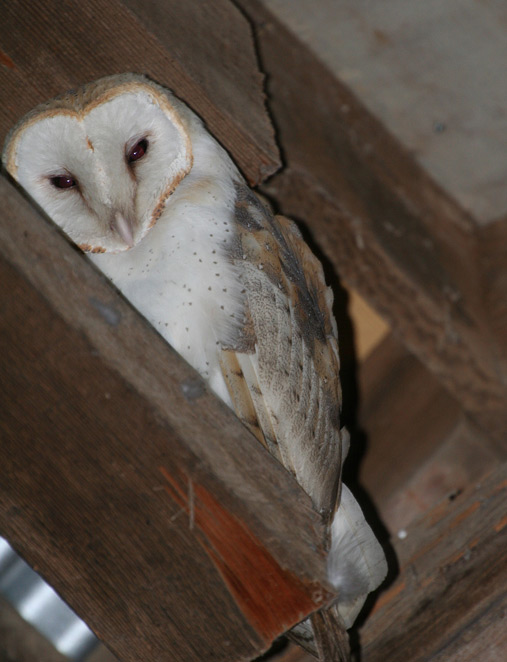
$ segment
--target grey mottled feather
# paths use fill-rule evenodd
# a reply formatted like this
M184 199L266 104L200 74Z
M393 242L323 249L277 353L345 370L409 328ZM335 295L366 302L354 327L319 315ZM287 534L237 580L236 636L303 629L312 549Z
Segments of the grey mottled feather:
M283 217L275 217L248 188L239 185L236 205L237 239L230 257L237 267L244 287L246 310L243 332L237 346L224 349L221 365L234 407L239 417L296 478L311 497L317 509L328 523L336 510L340 486L341 452L340 417L341 397L336 326L331 312L332 295L325 283L321 265L304 242L295 224Z

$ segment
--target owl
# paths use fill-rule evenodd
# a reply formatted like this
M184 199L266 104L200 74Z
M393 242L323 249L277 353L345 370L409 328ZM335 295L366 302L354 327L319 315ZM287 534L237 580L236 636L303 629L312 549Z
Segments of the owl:
M2 159L9 173L174 348L201 374L215 393L232 409L256 438L291 472L321 515L328 534L328 576L339 597L331 608L297 626L290 635L324 662L347 658L345 632L353 623L368 593L378 587L386 573L386 557L350 491L341 482L341 468L348 449L348 436L340 426L341 397L336 323L331 310L333 297L324 280L322 269L292 221L276 215L248 186L228 154L209 133L200 119L168 90L141 75L123 74L104 78L34 109L9 134Z

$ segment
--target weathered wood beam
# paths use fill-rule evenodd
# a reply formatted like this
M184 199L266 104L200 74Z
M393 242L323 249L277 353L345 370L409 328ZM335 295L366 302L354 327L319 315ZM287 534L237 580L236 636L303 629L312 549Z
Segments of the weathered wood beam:
M2 310L0 325L0 371L2 386L0 461L0 533L44 577L123 662L146 659L187 661L199 659L247 660L266 649L272 639L330 599L321 524L308 499L289 474L256 442L226 406L216 400L199 377L55 228L43 219L5 178L0 178L0 279Z
M459 493L507 460L507 446L497 442L465 416L461 408L432 373L394 337L388 336L358 368L359 400L358 423L367 444L366 452L359 459L355 453L362 448L353 444L351 450L354 456L348 459L348 468L375 500L375 504L383 523L392 535L423 514L448 495Z
M448 660L501 660L507 648L507 635L501 616L507 605L507 546L506 542L507 522L505 507L507 495L507 465L504 464L479 484L472 484L462 494L445 500L407 528L405 538L397 541L395 547L400 567L400 575L379 600L362 633L363 662L374 662L388 659L393 662L428 660L434 662Z
M267 190L288 215L304 221L340 276L360 291L390 323L399 339L423 362L488 433L503 441L507 430L507 213L505 195L505 152L498 92L492 82L504 85L504 43L496 6L461 1L466 10L458 21L463 34L474 33L484 66L471 71L463 68L460 54L463 43L444 38L442 30L455 30L454 20L439 22L435 38L427 27L432 7L419 7L405 27L427 38L410 41L384 27L383 12L408 11L394 0L382 4L382 11L362 12L354 1L336 3L320 0L308 12L306 3L277 0L237 0L255 26L262 68L267 75L270 108L287 167L270 181ZM468 87L482 89L488 104L482 123L476 119ZM450 49L448 57L433 61L434 70L427 72L421 55L443 46ZM439 102L445 98L446 84L454 96L454 114ZM412 125L409 110L414 99L424 104L425 114L414 114ZM432 104L441 113L434 117L427 108ZM399 24L395 12L390 28Z
M34 4L28 0L14 0L0 5L0 95L0 145L13 124L36 104L104 75L132 71L149 75L158 82L172 89L203 118L212 132L230 152L251 183L258 183L278 168L279 158L271 125L264 106L263 76L259 73L250 26L230 0L218 0L209 5L196 0L181 3L176 0L137 2L133 0L83 0L79 2L52 0Z

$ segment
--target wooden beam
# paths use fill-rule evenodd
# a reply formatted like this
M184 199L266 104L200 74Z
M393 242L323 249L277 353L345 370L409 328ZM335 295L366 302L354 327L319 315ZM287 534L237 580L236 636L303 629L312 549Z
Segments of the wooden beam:
M86 662L118 662L118 659L104 646L101 644L86 658Z
M308 499L289 474L257 443L226 406L216 400L196 374L56 229L42 218L9 182L1 177L0 263L2 299L0 370L2 385L1 432L0 533L56 590L123 662L145 659L188 661L198 659L247 660L266 649L274 638L333 597L327 585L322 526Z
M504 113L506 85L503 65L507 58L507 47L503 7L495 3L478 4L472 0L455 0L452 5L430 0L421 5L417 0L386 0L379 6L366 8L353 0L317 0L309 13L306 0L260 0L263 5L326 65L329 70L340 80L411 154L413 159L475 220L486 223L507 215L507 161L505 157L507 122Z
M349 482L358 477L360 483L374 498L376 507L384 525L393 536L449 495L459 494L507 460L507 449L504 444L496 442L464 415L459 405L428 370L393 337L389 335L358 368L359 398L358 425L368 447L352 443L351 454L346 466L347 472L352 472ZM358 457L356 452L362 448L364 455Z
M406 530L406 536L394 543L400 568L399 577L380 598L362 633L363 658L365 662L374 662L389 659L393 662L424 660L440 661L449 660L501 660L507 648L507 634L500 617L507 605L507 559L505 502L507 497L507 465L504 464L478 484L472 484L461 495L444 500Z
M504 195L504 135L495 80L504 85L504 45L497 5L460 2L468 8L459 19L464 32L474 33L489 76L482 76L483 69L464 70L459 55L461 41L453 52L452 39L443 37L445 29L456 30L453 20L440 23L436 34L425 31L432 9L419 3L408 28L427 37L424 49L440 48L438 41L451 51L447 60L435 63L433 71L427 71L417 42L375 27L401 3L395 0L383 3L382 12L361 12L354 1L336 3L318 0L309 12L302 9L304 3L281 0L237 0L255 26L262 68L267 74L270 108L288 168L268 182L266 190L279 204L283 212L305 222L318 245L346 283L354 287L387 319L396 333L488 433L503 441L507 430L507 269L507 216ZM444 114L414 116L413 131L425 120L424 155L417 152L405 133L412 127L410 113L403 115L398 104L419 98ZM480 87L491 104L487 106L488 130L473 122L467 75L473 88ZM443 94L438 68L443 68L457 96L453 115L439 107L435 90ZM476 149L481 155L469 191L462 192ZM421 83L433 75L436 88ZM440 170L444 150L447 176ZM483 29L488 23L492 43ZM447 129L435 129L440 119Z
M258 183L278 168L279 158L271 125L264 105L263 78L259 72L249 24L230 0L218 0L208 7L198 0L189 0L184 3L174 0L138 2L134 0L84 0L80 2L53 0L34 4L28 0L14 0L0 5L0 85L2 100L0 107L0 145L13 124L36 104L105 75L130 71L146 74L173 90L201 116L215 136L223 143L251 183Z
M103 645L100 645L87 657L86 662L118 662L117 658Z

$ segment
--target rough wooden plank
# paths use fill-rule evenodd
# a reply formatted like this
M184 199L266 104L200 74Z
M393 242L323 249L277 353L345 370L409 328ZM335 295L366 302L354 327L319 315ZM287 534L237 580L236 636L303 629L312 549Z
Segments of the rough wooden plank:
M499 374L503 376L507 374L507 253L507 216L494 221L483 227L478 235L477 257L480 270L479 276L481 287L483 308L489 322L488 327L484 329L485 334L488 334Z
M34 105L101 76L128 71L144 73L172 89L201 115L213 133L227 148L250 181L256 184L278 168L279 161L272 128L265 109L262 87L263 79L258 70L250 28L246 20L229 0L213 2L213 10L198 0L181 3L176 0L164 1L162 21L156 16L157 2L144 3L140 18L126 7L141 9L133 0L125 4L118 0L85 0L80 2L50 0L35 4L26 0L14 0L0 5L0 22L2 26L0 37L0 85L2 101L0 105L0 144L13 124Z
M315 658L307 653L300 647L294 644L289 644L285 650L277 657L275 658L274 662L315 662Z
M352 471L358 473L360 483L375 499L375 503L384 524L393 535L448 495L461 493L469 485L490 472L500 463L507 461L507 450L503 444L497 444L465 417L461 409L431 373L393 337L389 335L359 367L359 426L366 438L367 447L363 457L353 459Z
M422 461L401 489L393 492L383 504L382 511L386 513L386 522L392 532L401 530L445 496L453 497L458 495L472 483L479 480L500 463L506 461L506 450L493 445L488 437L468 420L461 416L456 420L453 428L446 438L437 438L439 445L436 451ZM408 444L417 443L417 434L406 437ZM433 413L428 410L428 418Z
M252 153L241 154L243 136L222 131L219 137L249 177L252 183L258 183L273 173L279 165L273 130L264 105L263 80L256 65L251 27L235 5L229 0L221 0L211 3L200 0L192 2L168 2L164 0L123 0L123 4L135 13L173 57L178 57L180 64L215 104L217 113L225 117L229 127L241 123L241 128L252 143L248 146ZM212 123L209 102L202 100L197 111L205 118L210 117L209 125L212 129L217 122Z
M459 406L445 391L427 369L390 335L359 368L360 396L359 425L366 436L368 448L359 466L360 480L370 494L374 494L382 519L392 533L408 523L392 513L391 500L400 494L407 496L407 487L412 476L423 463L436 452L452 430L461 414ZM406 510L408 518L420 513L419 501L426 507L433 505L427 502L426 495L418 493L408 500L412 508Z
M37 213L5 179L0 179L1 218L0 239L2 301L0 371L2 376L0 532L58 592L122 661L150 658L160 660L249 659L267 647L272 639L331 597L327 586L322 526L308 499L288 473L251 437L228 408L215 400L197 375L60 234Z
M507 337L505 245L506 218L482 226L416 161L414 156L350 90L318 57L315 44L311 47L267 9L269 3L258 0L238 0L255 25L263 70L268 74L270 107L288 168L271 180L266 190L279 204L283 212L307 223L314 238L346 283L357 289L384 316L409 349L417 355L488 432L503 440L507 429L506 397Z
M401 574L379 600L362 633L363 662L386 660L409 662L476 659L503 659L507 651L505 629L500 627L501 615L507 605L507 547L505 505L507 494L507 466L503 465L479 485L472 485L459 497L444 501L407 529L407 537L395 543ZM472 650L489 652L487 657L470 658ZM479 627L481 623L487 627L483 632Z

